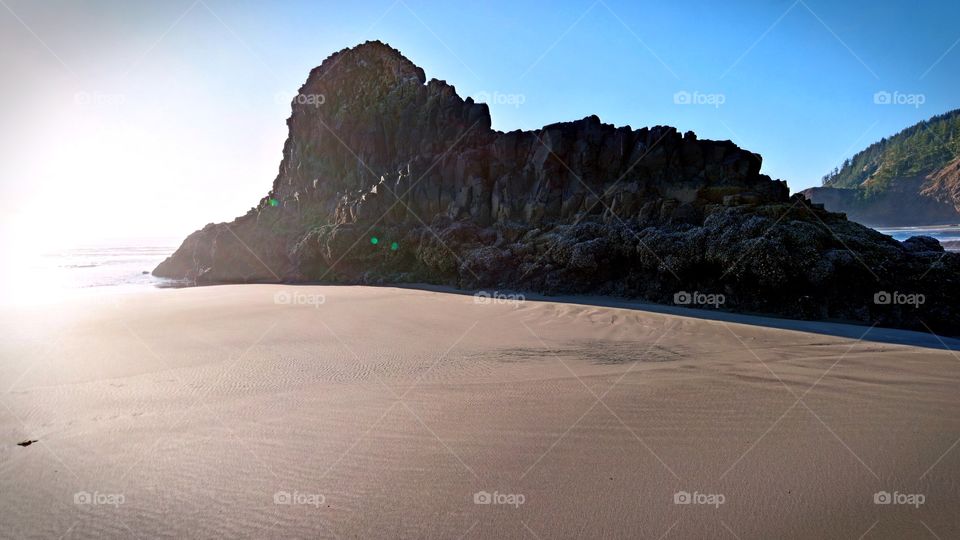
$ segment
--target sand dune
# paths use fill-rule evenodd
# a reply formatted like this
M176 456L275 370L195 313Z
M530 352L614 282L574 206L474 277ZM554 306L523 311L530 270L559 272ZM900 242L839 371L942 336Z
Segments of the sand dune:
M933 336L876 330L857 340L868 328L794 325L814 332L760 326L747 319L711 320L598 305L538 301L478 303L470 296L412 289L254 285L168 290L66 302L56 310L7 309L1 319L0 470L0 533L8 537L277 538L960 538L955 510L960 494L960 358ZM889 492L894 504L874 504L877 492ZM689 491L692 504L675 504Z

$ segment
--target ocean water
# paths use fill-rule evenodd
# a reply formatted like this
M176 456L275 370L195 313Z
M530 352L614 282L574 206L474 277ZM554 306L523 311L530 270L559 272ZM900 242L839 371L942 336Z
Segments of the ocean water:
M945 226L906 227L894 228L877 228L878 231L891 236L897 240L902 241L914 236L929 236L935 238L941 242L945 249L952 251L960 251L960 225L949 225Z
M150 274L154 268L174 251L175 247L168 245L132 245L122 246L92 247L68 249L41 255L41 263L53 270L61 273L71 285L78 288L124 286L153 286L166 284L167 280L155 277Z
M0 301L12 303L44 303L69 297L118 292L146 290L178 285L175 281L151 276L152 270L178 247L181 239L129 240L45 250L30 254L16 253L8 254L0 278Z

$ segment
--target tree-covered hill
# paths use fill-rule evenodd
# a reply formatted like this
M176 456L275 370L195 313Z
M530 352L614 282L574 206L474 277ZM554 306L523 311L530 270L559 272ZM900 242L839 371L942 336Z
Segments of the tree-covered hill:
M823 188L812 188L803 192L814 201L825 204L829 210L846 212L852 219L872 225L926 225L960 221L960 176L957 172L960 161L960 108L926 120L903 130L895 135L876 142L844 162L842 166L823 177Z

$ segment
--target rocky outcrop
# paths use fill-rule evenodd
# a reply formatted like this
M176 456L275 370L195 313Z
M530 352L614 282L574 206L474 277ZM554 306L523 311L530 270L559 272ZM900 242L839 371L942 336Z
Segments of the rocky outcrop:
M247 214L230 223L211 224L187 238L178 251L155 270L155 275L204 283L278 281L345 283L429 282L474 289L516 289L555 293L590 293L637 297L658 302L695 302L706 294L723 295L723 308L810 318L835 318L917 328L927 325L955 334L960 258L922 239L905 245L815 206L801 196L790 197L787 184L760 174L761 157L726 141L708 141L666 126L635 129L604 124L595 116L529 131L492 131L487 105L459 97L452 86L432 78L388 45L370 42L335 54L314 69L294 100L280 170L269 193ZM927 299L918 307L873 301L877 293L887 291L924 294Z
M924 197L928 197L943 205L949 206L954 209L956 217L960 218L960 157L947 164L943 167L929 174L920 194ZM960 222L960 219L954 219L943 223L953 223Z

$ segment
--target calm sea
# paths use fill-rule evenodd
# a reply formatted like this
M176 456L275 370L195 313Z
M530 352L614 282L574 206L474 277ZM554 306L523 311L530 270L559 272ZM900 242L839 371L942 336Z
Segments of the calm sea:
M891 236L896 239L902 241L914 236L930 236L939 240L945 249L952 251L960 251L960 225L950 225L948 226L919 227L883 228L877 228L878 231Z
M150 272L176 249L175 245L165 244L163 245L139 245L75 248L41 255L40 259L49 269L63 273L74 287L153 286L166 283L165 279L153 277Z
M112 292L141 290L174 285L173 281L155 277L150 274L157 265L174 252L182 239L163 239L159 240L141 240L115 241L101 245L92 245L45 251L28 255L10 253L0 274L0 301L9 301L15 303L31 303L51 301L66 297Z

